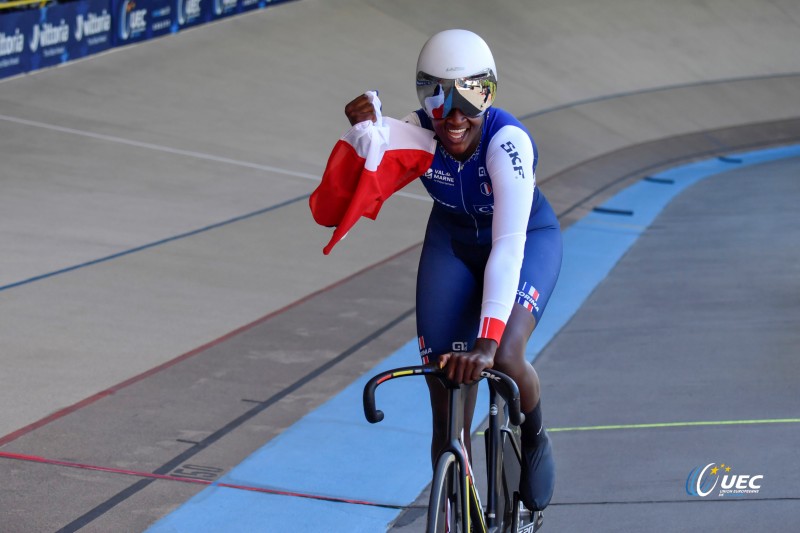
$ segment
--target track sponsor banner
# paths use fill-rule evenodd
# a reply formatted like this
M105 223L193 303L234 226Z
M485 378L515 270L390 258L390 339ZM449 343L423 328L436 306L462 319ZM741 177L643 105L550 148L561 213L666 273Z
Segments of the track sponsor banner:
M39 12L34 10L4 13L0 17L0 77L10 76L30 70L30 63L31 55L28 43L32 27L38 20Z
M4 12L0 12L0 78L55 65L112 48L168 34L224 17L281 3L288 0L76 0L43 8Z
M107 0L80 0L63 4L59 4L35 10L30 9L11 13L5 13L0 16L0 77L3 77L58 64L104 50L111 46L111 17Z
M172 0L175 6L175 10L178 28L181 29L208 22L212 17L214 0Z
M115 46L119 46L140 41L178 31L177 0L111 0L113 28L113 42Z
M179 31L185 28L205 23L219 16L223 16L237 12L238 3L248 0L111 0L115 19L115 42L117 46L140 41Z
M274 0L210 0L212 8L212 18L217 19L240 13L265 7L271 3L278 3Z
M241 6L244 0L212 0L212 18L217 19L235 14L241 12Z
M83 0L74 3L75 11L73 19L74 23L72 34L74 41L72 49L77 51L77 55L69 58L80 57L100 52L113 47L112 36L112 20L110 4L108 0ZM68 6L73 4L64 4Z

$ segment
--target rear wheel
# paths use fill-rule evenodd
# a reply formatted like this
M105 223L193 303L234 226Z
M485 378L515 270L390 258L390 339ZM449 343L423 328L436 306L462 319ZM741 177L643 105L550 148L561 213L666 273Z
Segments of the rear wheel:
M444 452L437 461L432 484L428 510L427 533L468 533L466 526L466 518L463 513L464 505L464 496L461 485L462 476L460 463L455 455L451 452Z

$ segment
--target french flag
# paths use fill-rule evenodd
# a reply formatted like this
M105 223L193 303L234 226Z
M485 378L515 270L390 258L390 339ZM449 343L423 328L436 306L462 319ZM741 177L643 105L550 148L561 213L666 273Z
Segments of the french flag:
M383 203L394 193L427 171L433 161L436 145L433 132L420 127L380 115L380 103L375 93L369 92L376 110L377 122L365 121L355 125L336 143L330 155L320 184L308 200L315 221L321 225L336 228L331 239L322 251L326 256L362 216L375 220Z
M531 287L528 291L528 293L532 298L534 301L538 301L539 295L539 291L532 286Z
M533 302L537 302L540 294L536 288L532 284L528 290L527 288L527 294L532 298ZM518 298L518 302L522 304L525 309L532 312L534 305L530 301L522 297ZM526 288L527 282L523 286L523 291Z

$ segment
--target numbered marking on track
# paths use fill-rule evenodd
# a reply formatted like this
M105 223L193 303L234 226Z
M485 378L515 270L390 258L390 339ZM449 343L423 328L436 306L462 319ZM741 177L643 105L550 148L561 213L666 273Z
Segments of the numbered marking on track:
M215 467L201 465L185 464L173 471L171 475L184 478L207 480L212 481L218 478L223 471L223 469Z

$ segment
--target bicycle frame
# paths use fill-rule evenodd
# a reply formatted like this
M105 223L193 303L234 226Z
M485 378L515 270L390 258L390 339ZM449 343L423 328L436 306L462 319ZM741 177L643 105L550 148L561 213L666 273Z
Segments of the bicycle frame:
M500 487L503 487L503 469L501 464L502 458L502 429L504 414L503 403L494 386L490 382L489 389L489 403L490 407L489 422L486 432L485 446L486 454L488 486L497 488L495 490L487 490L487 498L486 515L488 527L502 527L505 514L505 505L501 505L501 498L506 498L506 494L500 494Z
M490 405L489 422L485 434L488 486L487 494L486 519L489 532L534 533L541 527L543 520L542 512L531 513L522 503L518 492L514 488L519 486L521 472L522 456L520 431L513 422L505 404L504 395L497 391L493 383L489 381L489 397Z

